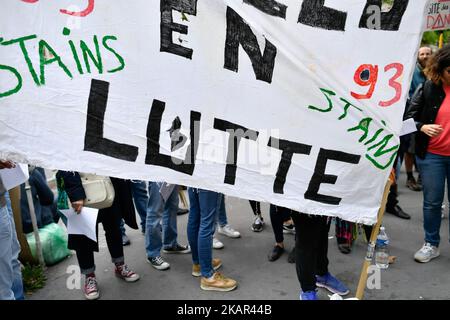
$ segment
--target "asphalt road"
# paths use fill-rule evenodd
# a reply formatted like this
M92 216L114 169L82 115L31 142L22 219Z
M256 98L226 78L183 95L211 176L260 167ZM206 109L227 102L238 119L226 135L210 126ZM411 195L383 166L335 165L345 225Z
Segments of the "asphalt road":
M228 197L226 203L229 223L242 234L240 239L232 239L217 235L226 246L221 250L214 250L214 256L223 259L222 273L239 281L237 290L227 293L204 291L199 288L199 279L191 276L191 254L177 255L162 254L164 258L172 265L168 271L158 271L146 262L144 246L144 236L138 231L128 229L128 234L133 244L124 248L126 261L134 271L140 274L141 278L137 283L126 283L114 276L113 268L103 235L100 238L100 252L95 255L101 299L152 300L292 300L298 299L299 287L294 265L287 262L288 251L294 246L294 235L285 235L286 253L277 261L269 263L267 256L274 244L274 238L269 219L267 203L262 207L266 225L262 233L253 233L250 228L253 218L252 212L247 200ZM450 299L450 278L448 274L450 258L448 207L441 228L441 256L424 265L413 261L413 254L423 245L422 193L411 191L405 187L405 176L403 172L399 184L399 198L401 207L412 216L412 220L404 220L389 214L385 215L384 222L390 241L390 254L398 258L387 270L380 270L380 289L366 289L365 300L391 300ZM352 290L348 297L354 297L366 250L366 244L362 234L356 241L350 255L344 255L338 251L333 226L330 232L330 243L329 250L330 270ZM67 282L73 283L68 272L71 266L77 265L75 255L46 270L47 282L45 287L27 298L34 300L79 300L84 298L81 290L68 288ZM187 214L178 219L179 243L187 244L186 231ZM327 292L320 288L319 295L321 299L328 299Z

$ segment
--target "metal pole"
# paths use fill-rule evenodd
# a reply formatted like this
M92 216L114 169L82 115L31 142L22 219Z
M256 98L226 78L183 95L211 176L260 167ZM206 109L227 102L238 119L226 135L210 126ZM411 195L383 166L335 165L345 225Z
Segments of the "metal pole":
M36 216L35 211L32 193L31 188L29 184L29 181L26 181L26 187L25 185L26 190L27 198L33 229L35 239L36 247L36 252L38 259L39 262L42 268L45 269L45 261L43 256L42 247L40 239Z

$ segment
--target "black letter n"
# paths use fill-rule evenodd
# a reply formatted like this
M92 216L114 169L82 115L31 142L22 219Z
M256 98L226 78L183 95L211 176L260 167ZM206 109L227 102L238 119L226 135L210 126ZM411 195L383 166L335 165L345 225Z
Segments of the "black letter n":
M264 53L262 56L257 39L248 25L234 10L229 7L227 9L227 29L225 49L225 59L224 68L236 72L238 71L239 58L239 44L241 44L251 61L256 77L256 79L271 83L274 69L277 50L275 46L267 40L266 41Z
M107 82L93 79L91 83L91 87L88 105L86 129L84 147L84 151L89 151L101 154L115 158L132 162L136 161L138 154L138 148L127 144L118 143L103 137L104 120L107 104L109 88L109 83Z

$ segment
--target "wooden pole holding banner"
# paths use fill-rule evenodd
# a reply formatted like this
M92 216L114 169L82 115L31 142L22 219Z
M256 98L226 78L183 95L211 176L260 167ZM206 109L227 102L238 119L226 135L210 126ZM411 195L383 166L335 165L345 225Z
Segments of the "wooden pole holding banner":
M386 184L385 187L380 208L379 207L377 222L373 227L369 243L368 243L366 255L363 265L356 293L356 297L358 300L362 300L364 296L364 293L368 276L368 269L372 262L372 259L374 255L376 241L383 218L386 206L388 196L390 188L394 181L393 174L392 172L391 175Z
M183 205L183 206L185 209L189 209L189 204L186 197L184 190L180 187L179 188L179 197Z
M26 190L27 198L30 211L30 215L32 223L33 229L36 245L36 254L38 258L38 260L40 264L43 269L46 267L41 244L37 222L34 205L31 188L28 181L26 181L26 187L25 185Z
M439 49L443 48L444 40L444 33L445 32L441 31L439 37Z
M10 189L9 192L14 218L17 236L21 249L19 256L20 261L25 264L26 262L36 265L38 260L33 257L27 241L26 237L23 232L20 203L20 186Z

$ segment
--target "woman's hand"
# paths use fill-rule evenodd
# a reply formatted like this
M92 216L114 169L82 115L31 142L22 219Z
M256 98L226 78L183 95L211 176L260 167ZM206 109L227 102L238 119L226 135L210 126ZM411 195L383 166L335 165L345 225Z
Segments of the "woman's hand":
M442 133L444 129L443 128L441 125L435 124L427 124L429 125L424 125L421 127L421 131L430 137L436 137Z
M4 168L8 169L13 168L15 167L15 163L11 161L8 161L0 160L0 169L6 169Z
M74 210L77 214L80 214L82 209L84 205L84 200L77 200L79 201L75 201L71 203L72 206Z

